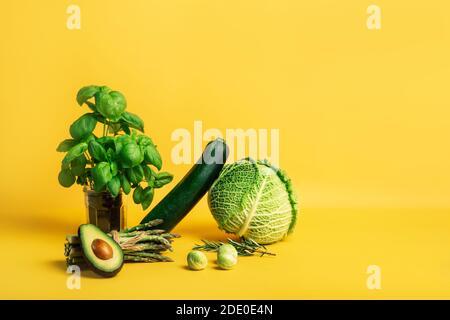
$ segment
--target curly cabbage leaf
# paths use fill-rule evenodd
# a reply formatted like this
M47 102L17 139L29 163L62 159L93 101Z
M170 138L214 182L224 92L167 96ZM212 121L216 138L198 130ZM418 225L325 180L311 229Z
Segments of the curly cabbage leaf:
M247 239L251 239L261 244L268 244L281 240L289 233L293 231L295 225L297 212L297 201L290 181L285 172L273 166L267 160L257 161L247 158L234 163L225 165L219 177L212 186L208 195L208 201L211 212L218 224L220 229Z

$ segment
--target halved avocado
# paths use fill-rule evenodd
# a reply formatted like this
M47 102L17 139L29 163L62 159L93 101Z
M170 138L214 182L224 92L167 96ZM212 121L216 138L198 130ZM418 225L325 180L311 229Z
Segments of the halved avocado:
M117 274L121 269L123 265L123 253L121 247L109 236L94 225L90 224L83 224L78 228L78 233L81 244L82 251L84 259L93 271L102 276L107 277L111 277Z

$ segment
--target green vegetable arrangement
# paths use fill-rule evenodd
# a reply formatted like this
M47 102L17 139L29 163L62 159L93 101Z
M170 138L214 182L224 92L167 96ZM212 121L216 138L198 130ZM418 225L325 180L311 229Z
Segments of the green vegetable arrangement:
M289 233L293 231L296 220L298 206L291 182L286 173L273 166L267 160L257 161L247 158L232 164L225 165L218 178L211 187L208 196L208 203L213 216L222 230L232 233L261 245L273 243L282 239Z
M149 207L153 199L155 188L159 188L172 181L173 177L169 172L155 172L154 168L161 171L162 159L153 141L147 136L138 132L144 132L144 122L139 116L126 111L127 103L122 93L112 90L105 86L97 86L93 85L81 88L78 92L76 100L81 107L84 103L90 108L91 112L86 113L76 120L70 127L71 138L61 142L57 148L57 152L66 152L58 178L60 184L67 188L75 183L85 186L89 186L97 192L108 191L115 197L122 191L128 195L133 188L133 200L145 210ZM103 125L102 135L98 136L93 133L99 123Z

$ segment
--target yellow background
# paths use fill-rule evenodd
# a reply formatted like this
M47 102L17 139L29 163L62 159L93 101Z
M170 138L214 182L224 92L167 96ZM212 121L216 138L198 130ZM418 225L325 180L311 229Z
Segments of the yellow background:
M366 29L366 9L373 1L218 0L48 1L3 1L0 16L0 94L1 100L0 133L0 227L0 297L5 298L433 298L450 298L450 115L449 86L450 64L450 3L446 1L374 1L382 10L382 30ZM63 255L64 236L85 221L82 189L75 187L66 190L58 185L57 178L62 155L55 152L58 142L68 136L68 126L87 109L76 106L75 93L86 84L105 84L126 94L129 110L142 116L146 123L147 132L157 143L165 161L164 169L175 174L177 182L190 167L170 163L171 132L178 128L192 129L194 120L202 120L205 128L280 128L280 164L289 173L300 195L302 213L294 236L269 248L279 255L275 258L242 258L234 271L224 272L215 269L213 254L207 271L193 273L185 269L185 254L200 239L223 239L227 236L218 231L203 200L176 229L184 237L175 243L174 264L127 265L115 279L101 279L84 272L81 290L67 290ZM81 7L81 30L66 29L66 7L73 3ZM367 290L367 266L378 265L382 271L382 290ZM129 224L138 223L145 213L137 206L129 202ZM158 191L155 202L171 189L171 185Z

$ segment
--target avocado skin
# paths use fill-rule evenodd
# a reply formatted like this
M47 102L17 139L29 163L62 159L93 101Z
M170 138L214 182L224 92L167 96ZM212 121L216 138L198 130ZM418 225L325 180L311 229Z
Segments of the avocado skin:
M83 243L83 238L81 230L83 226L87 225L88 224L83 224L79 226L78 231L78 236L80 240L81 243L82 255L86 263L91 270L97 274L103 277L108 278L113 277L118 274L121 270L123 266L124 262L123 255L122 253L122 259L119 267L116 269L110 272L102 270L96 267L96 266L86 254L85 251L85 243ZM102 234L107 238L114 242L114 240L107 235L97 227L96 228L93 224L92 226L99 230L97 231ZM117 250L116 246L112 246L113 250L113 251Z

